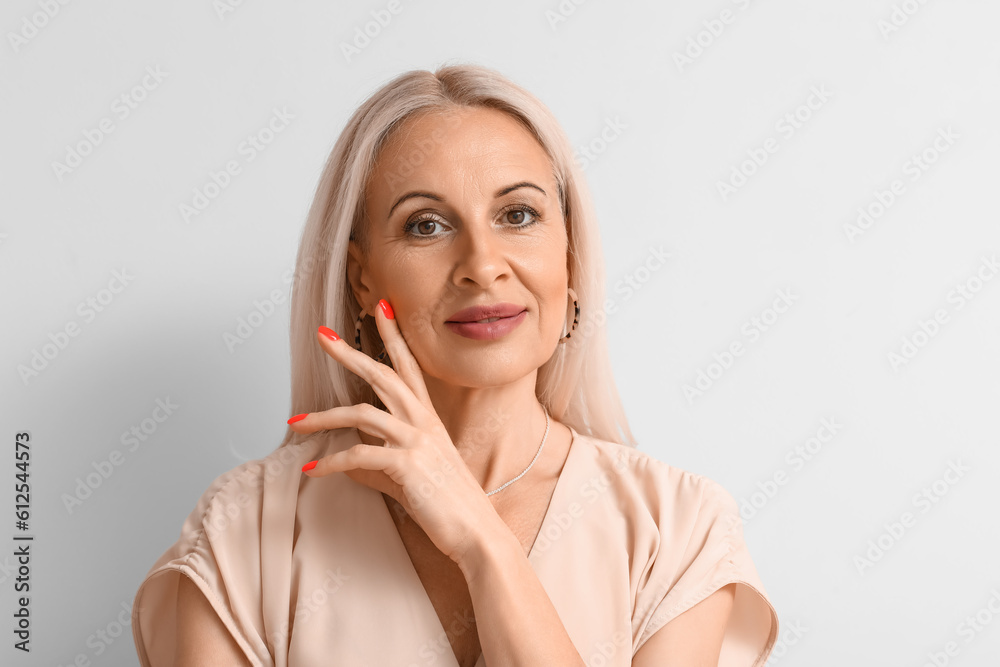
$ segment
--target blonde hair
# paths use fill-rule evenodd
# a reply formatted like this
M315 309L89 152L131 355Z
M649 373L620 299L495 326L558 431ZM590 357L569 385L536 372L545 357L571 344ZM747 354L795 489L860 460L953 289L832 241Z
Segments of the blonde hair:
M607 347L603 256L592 202L568 139L554 116L540 100L493 70L478 65L446 65L434 71L416 70L403 73L374 92L352 115L335 144L325 166L301 237L292 289L290 333L291 361L291 414L323 411L334 407L367 403L386 409L370 385L329 357L315 340L317 326L327 325L353 345L357 315L361 312L347 278L348 243L353 238L365 253L368 248L367 217L364 210L365 189L381 147L406 119L417 114L448 111L460 107L486 107L504 112L520 122L539 142L552 162L567 228L569 285L577 293L581 318L571 336L537 372L536 396L552 417L573 427L577 432L603 440L636 447L614 380ZM362 326L362 350L379 350L382 344L372 317L365 316ZM281 446L299 443L308 437L288 429Z

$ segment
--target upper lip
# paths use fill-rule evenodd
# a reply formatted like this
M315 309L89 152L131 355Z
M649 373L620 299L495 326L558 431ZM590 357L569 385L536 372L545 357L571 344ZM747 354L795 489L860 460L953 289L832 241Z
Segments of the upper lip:
M447 322L471 322L498 317L502 318L511 317L517 315L526 309L522 306L518 306L510 303L497 303L483 306L474 306L463 309L454 313L448 318Z

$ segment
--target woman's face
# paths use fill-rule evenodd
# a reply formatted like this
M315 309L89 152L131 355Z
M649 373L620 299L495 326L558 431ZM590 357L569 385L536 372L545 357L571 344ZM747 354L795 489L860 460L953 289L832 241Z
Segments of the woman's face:
M431 113L409 119L382 148L367 188L366 197L371 253L364 258L355 242L350 242L349 276L358 302L372 315L380 297L390 302L406 342L427 376L456 386L487 387L508 384L533 372L551 357L561 337L567 313L568 239L551 164L543 148L514 118L493 109L463 108L443 114ZM523 312L518 325L502 336L484 339L467 338L447 323L456 312L471 306L511 303Z

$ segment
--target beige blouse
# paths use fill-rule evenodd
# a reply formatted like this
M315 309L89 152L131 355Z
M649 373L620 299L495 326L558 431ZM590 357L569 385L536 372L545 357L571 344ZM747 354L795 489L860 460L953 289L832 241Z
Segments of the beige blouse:
M338 473L313 479L300 472L304 463L362 442L354 427L319 433L301 444L279 447L265 458L249 461L219 476L206 490L182 526L180 537L153 565L137 590L132 613L133 638L142 667L173 665L175 604L179 575L187 575L200 588L247 657L254 666L459 667L442 624L410 560L380 492ZM721 652L720 667L760 667L766 662L778 633L778 620L746 547L736 501L721 485L705 477L673 467L635 449L581 434L572 429L573 442L528 558L583 659L594 667L629 665L634 654L658 628L732 581L739 584ZM469 619L456 618L448 623L456 630L469 627ZM482 654L476 667L487 667Z

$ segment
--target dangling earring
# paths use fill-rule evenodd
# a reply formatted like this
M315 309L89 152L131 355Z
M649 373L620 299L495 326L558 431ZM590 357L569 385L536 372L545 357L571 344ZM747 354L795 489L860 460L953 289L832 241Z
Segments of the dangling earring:
M574 316L572 325L570 328L568 333L558 341L559 345L565 343L571 336L577 325L579 320L580 310L576 293L572 288L568 288L568 293L573 302L574 310Z
M357 350L362 351L361 340L361 335L362 319L366 316L366 312L363 308L356 319L356 333L354 346ZM385 349L374 359L378 362L383 362L386 358L386 352Z

